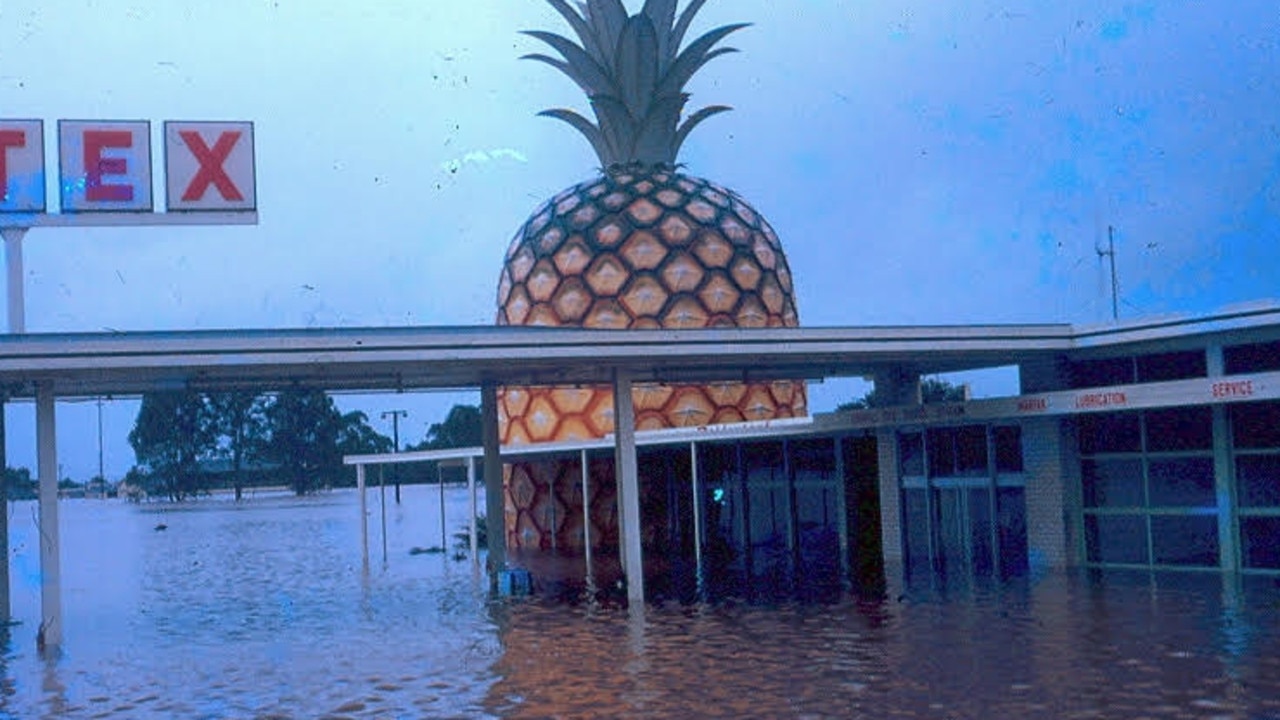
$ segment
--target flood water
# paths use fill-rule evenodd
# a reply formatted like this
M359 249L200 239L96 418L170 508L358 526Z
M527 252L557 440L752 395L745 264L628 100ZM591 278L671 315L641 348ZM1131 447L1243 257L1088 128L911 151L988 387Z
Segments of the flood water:
M0 717L221 718L675 717L921 718L1280 718L1280 588L1273 581L1225 582L1216 575L1050 576L1019 585L966 589L892 588L888 599L812 604L651 605L641 610L539 599L492 599L469 559L411 550L440 545L439 500L435 488L405 487L401 506L387 492L387 559L383 565L378 493L370 493L370 571L362 572L357 495L345 490L312 498L256 497L239 504L216 497L181 506L81 499L62 502L64 645L59 657L42 659L34 646L39 617L39 572L33 502L10 505L13 612L16 619L0 669ZM468 505L464 489L448 491L446 531L451 535L464 529Z

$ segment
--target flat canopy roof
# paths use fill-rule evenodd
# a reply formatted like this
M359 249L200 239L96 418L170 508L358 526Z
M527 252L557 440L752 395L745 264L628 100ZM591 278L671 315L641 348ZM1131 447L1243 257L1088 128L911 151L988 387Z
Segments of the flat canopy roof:
M415 327L38 334L0 336L0 383L15 397L33 396L36 383L49 383L57 396L130 395L148 391L181 389L216 390L240 388L267 391L300 384L333 391L384 391L477 387L486 382L517 385L606 384L617 370L631 373L634 381L700 382L867 376L892 367L927 374L1014 364L1065 354L1107 352L1190 342L1206 335L1280 338L1280 304L1267 304L1193 318L1156 318L1092 327L1049 324L618 331L527 327Z

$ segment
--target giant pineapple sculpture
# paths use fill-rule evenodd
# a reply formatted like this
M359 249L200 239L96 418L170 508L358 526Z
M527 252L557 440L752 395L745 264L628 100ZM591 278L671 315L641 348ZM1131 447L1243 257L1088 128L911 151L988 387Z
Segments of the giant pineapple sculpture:
M776 234L763 217L733 191L682 172L676 157L689 132L706 119L729 108L715 104L685 116L686 82L709 60L735 50L716 46L745 23L715 28L681 48L687 29L705 0L691 0L677 17L677 0L646 0L640 13L630 16L620 0L585 0L577 11L565 0L548 0L575 32L581 44L547 31L528 31L561 56L527 55L564 72L586 93L597 122L565 108L540 113L567 122L586 137L601 162L600 175L563 191L537 209L511 241L498 285L497 325L572 326L605 329L744 327L790 327L799 324L790 271ZM700 386L638 385L633 394L639 430L796 417L807 414L804 383L783 381L770 383L723 383ZM506 523L508 548L580 547L583 521L576 462L514 463L506 479ZM614 430L611 388L507 388L498 393L502 444L597 438ZM602 478L591 507L592 537L607 543L616 537L612 478ZM607 466L591 474L609 475Z

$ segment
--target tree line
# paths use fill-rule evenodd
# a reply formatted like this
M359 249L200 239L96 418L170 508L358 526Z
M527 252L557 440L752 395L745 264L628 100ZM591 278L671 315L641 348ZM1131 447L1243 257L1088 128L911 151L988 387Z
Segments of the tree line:
M149 495L181 501L204 493L214 487L232 487L239 500L246 486L285 485L300 495L355 483L355 469L341 463L344 455L385 453L393 450L393 441L370 426L368 416L362 411L341 412L327 393L318 389L290 388L271 395L244 391L203 392L169 391L144 394L135 424L128 437L138 463L124 479L130 487L138 487ZM446 448L479 444L479 408L455 405L444 422L432 424L421 442L408 445L405 450ZM434 470L413 465L397 479L406 482L434 480Z

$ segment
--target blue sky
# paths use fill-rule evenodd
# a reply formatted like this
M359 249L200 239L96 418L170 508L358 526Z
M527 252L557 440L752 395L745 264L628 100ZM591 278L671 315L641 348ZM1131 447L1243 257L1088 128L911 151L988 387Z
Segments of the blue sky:
M710 0L697 28L743 20L755 23L728 43L744 51L712 62L691 85L694 106L729 103L736 111L707 121L685 146L686 170L736 189L768 217L782 239L795 277L801 321L806 325L1107 321L1110 314L1109 282L1096 249L1111 224L1116 230L1122 316L1201 312L1276 295L1280 253L1280 14L1264 0L1206 3L839 1ZM573 85L548 67L516 59L541 47L519 29L569 30L541 0L381 0L366 3L289 0L182 1L6 0L0 7L0 117L45 119L47 134L59 118L253 120L256 130L260 226L248 228L38 230L26 239L27 325L32 332L120 329L490 324L501 257L512 234L541 200L593 174L594 157L574 131L534 114L553 105L586 108ZM73 477L97 472L95 405L80 404L60 410L60 453ZM370 410L414 406L401 436L416 440L456 397L344 399L342 404ZM109 475L122 473L133 460L123 439L137 406L120 401L107 406ZM30 463L31 413L21 406L10 409L11 463ZM814 409L828 409L852 391L836 382L814 390Z

